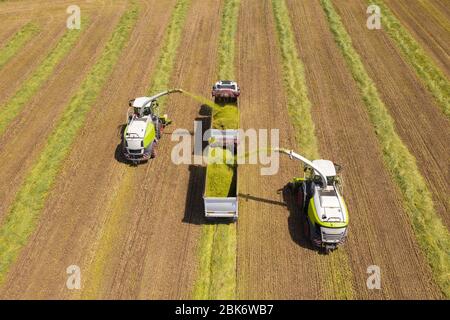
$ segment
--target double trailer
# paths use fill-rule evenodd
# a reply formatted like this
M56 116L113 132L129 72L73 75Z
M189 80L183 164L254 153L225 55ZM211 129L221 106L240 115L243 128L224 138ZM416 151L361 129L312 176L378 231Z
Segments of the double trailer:
M238 217L238 168L237 164L232 164L233 169L232 172L231 181L229 181L228 196L217 196L210 192L208 192L210 183L212 183L208 170L213 170L211 165L207 165L205 180L205 188L203 198L204 201L205 217L209 219L222 218L231 219L236 221ZM238 137L238 131L229 129L222 130L212 129L211 132L209 141L211 141L209 145L212 148L222 148L226 150L236 150L236 147L239 142ZM228 181L222 181L222 183L226 183ZM226 164L221 164L222 166L226 166Z
M205 177L205 188L203 196L205 215L206 219L229 219L236 221L238 217L238 166L234 159L232 164L208 164ZM223 128L219 129L214 127L213 115L211 117L211 124L209 140L209 147L230 153L231 152L234 158L239 143L238 129ZM223 80L218 82L213 86L212 93L218 108L225 107L230 108L236 108L236 123L239 123L238 106L238 98L240 94L240 89L236 82L232 81Z

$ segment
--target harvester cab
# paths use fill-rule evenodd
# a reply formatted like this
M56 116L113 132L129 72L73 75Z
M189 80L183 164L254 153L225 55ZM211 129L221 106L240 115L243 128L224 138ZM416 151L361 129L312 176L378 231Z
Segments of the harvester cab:
M237 83L237 82L229 80L221 80L217 82L213 85L212 92L212 96L214 99L216 103L227 102L236 102L240 94L240 89Z
M171 122L166 115L160 116L158 103L157 99L165 95L177 92L183 92L179 89L175 89L162 92L151 97L139 97L129 101L129 107L127 111L127 124L123 136L123 153L126 159L136 164L147 160L156 156L156 146L163 130Z
M342 196L342 187L341 180L338 174L340 167L329 160L317 160L311 161L298 154L288 150L278 148L278 152L287 154L292 159L299 160L305 164L305 174L303 178L295 178L288 185L293 195L295 195L296 203L305 219L305 233L315 247L322 248L327 253L335 249L346 240L349 219L346 205Z

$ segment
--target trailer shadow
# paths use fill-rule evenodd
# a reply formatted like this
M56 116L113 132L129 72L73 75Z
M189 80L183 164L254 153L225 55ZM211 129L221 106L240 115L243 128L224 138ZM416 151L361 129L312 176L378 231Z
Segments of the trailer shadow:
M284 203L289 211L288 223L288 227L290 235L293 241L300 246L304 248L316 251L312 245L306 233L306 226L307 222L305 217L297 205L295 196L287 185L286 185L281 189L277 191L282 194Z

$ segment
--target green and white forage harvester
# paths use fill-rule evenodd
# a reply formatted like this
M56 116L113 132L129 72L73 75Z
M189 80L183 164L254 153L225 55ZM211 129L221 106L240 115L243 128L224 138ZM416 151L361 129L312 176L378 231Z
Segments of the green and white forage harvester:
M166 114L160 117L159 110L158 98L176 92L181 93L182 89L172 89L160 93L150 97L139 97L129 101L129 107L127 113L127 124L123 136L123 143L122 148L125 158L135 164L146 161L156 156L156 147L163 131L165 127L171 123Z
M329 160L315 160L311 161L300 155L290 150L279 148L275 151L288 155L291 159L295 159L304 163L304 177L300 178L294 178L288 185L289 190L294 197L296 206L300 209L301 213L305 219L305 234L311 241L313 245L324 250L326 254L335 249L345 241L347 234L349 220L348 211L342 195L342 182L337 173L340 171L341 167Z

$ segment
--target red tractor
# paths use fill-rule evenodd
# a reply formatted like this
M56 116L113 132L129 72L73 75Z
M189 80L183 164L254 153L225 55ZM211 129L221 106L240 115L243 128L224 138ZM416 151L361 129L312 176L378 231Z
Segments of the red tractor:
M225 80L221 80L217 82L213 85L212 91L212 95L216 103L223 102L236 102L240 94L240 89L236 82L235 81Z

